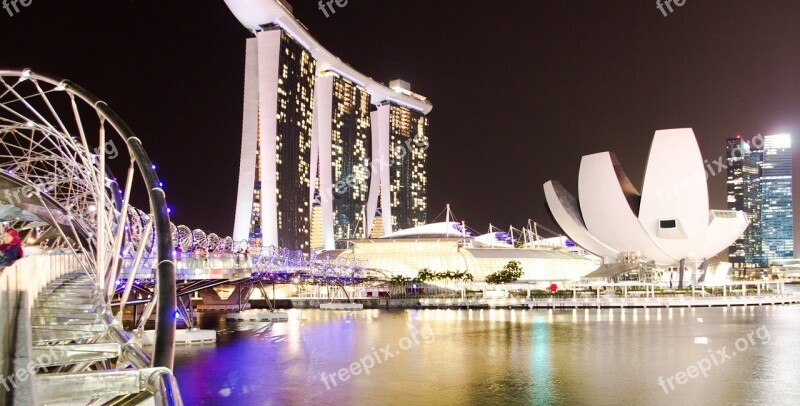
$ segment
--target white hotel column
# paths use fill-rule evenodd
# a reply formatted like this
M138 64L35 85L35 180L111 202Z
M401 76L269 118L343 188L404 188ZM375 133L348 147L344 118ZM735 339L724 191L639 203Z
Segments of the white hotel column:
M278 236L277 179L277 147L276 143L277 135L277 114L278 86L281 37L283 33L279 30L257 32L258 46L259 104L260 116L264 118L259 121L261 172L261 226L263 246L279 246Z
M253 133L254 119L257 125L260 138L261 196L261 228L263 244L278 246L276 157L277 153L276 143L278 86L281 37L281 30L271 30L256 33L256 38L248 40L247 46L244 117L243 126L242 164L240 166L240 178L234 234L234 238L238 240L247 238L250 227L255 166L255 158L247 158L255 154L255 138ZM254 101L252 85L254 76L257 94ZM257 77L252 72L254 63ZM251 45L255 40L255 48ZM247 159L253 159L252 164Z
M370 228L373 223L378 200L380 198L382 213L382 221L384 233L389 235L392 231L390 169L390 104L377 105L377 110L370 113L372 136L372 163L369 194L367 205L367 219L366 223ZM368 228L367 233L372 232Z
M256 153L258 130L258 50L256 38L249 38L246 42L246 53L244 91L244 106L242 140L240 159L239 178L234 228L232 238L236 241L249 240L253 202L253 191L255 179Z
M312 131L311 184L311 196L310 200L312 207L316 176L316 163L318 157L319 163L320 188L319 192L322 216L322 232L323 250L335 250L335 236L333 220L332 141L332 129L333 113L332 109L333 93L333 76L318 76L315 81L314 96L314 118ZM310 206L309 213L313 212Z

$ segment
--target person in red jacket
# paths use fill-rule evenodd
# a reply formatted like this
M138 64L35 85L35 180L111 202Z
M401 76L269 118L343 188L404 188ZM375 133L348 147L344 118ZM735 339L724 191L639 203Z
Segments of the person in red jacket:
M15 261L23 257L24 253L22 247L22 242L17 231L10 228L5 230L2 237L2 243L0 243L0 266L7 266L11 264Z

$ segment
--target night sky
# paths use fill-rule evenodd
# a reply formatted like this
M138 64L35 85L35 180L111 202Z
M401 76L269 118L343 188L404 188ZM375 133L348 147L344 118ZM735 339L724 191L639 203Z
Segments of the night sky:
M652 134L659 128L692 127L709 162L724 155L724 139L739 134L748 140L759 133L800 132L800 1L688 0L666 17L655 8L655 0L562 0L512 1L352 0L327 19L313 0L293 0L294 14L324 46L360 71L382 82L401 77L432 101L429 158L429 222L450 202L456 215L481 232L490 223L505 229L511 224L521 227L530 218L552 226L545 208L541 183L556 178L577 194L577 173L581 155L608 150L614 151L634 183L640 188ZM35 0L12 17L0 8L0 68L28 68L68 78L106 100L140 137L164 181L174 222L223 234L232 232L240 147L245 39L249 35L220 0L174 1L56 1ZM725 208L725 175L710 178L711 208Z

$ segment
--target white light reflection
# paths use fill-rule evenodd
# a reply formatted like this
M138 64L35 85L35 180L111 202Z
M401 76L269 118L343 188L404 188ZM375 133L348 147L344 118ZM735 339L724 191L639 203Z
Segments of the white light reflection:
M530 368L533 381L531 386L530 397L534 404L552 404L554 400L551 374L550 357L550 326L544 322L544 317L538 316L532 325L533 333L533 348L531 352Z

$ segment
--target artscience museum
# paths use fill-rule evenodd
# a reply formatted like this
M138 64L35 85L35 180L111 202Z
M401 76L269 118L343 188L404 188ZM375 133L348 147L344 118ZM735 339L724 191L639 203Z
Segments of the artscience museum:
M705 166L692 128L657 130L650 148L642 189L637 189L628 177L613 152L602 152L584 156L580 164L577 199L558 181L548 181L543 185L547 204L555 220L566 234L577 244L604 259L606 263L623 262L619 259L635 252L660 266L683 265L686 261L703 262L724 250L740 236L748 226L748 220L742 211L710 210Z

